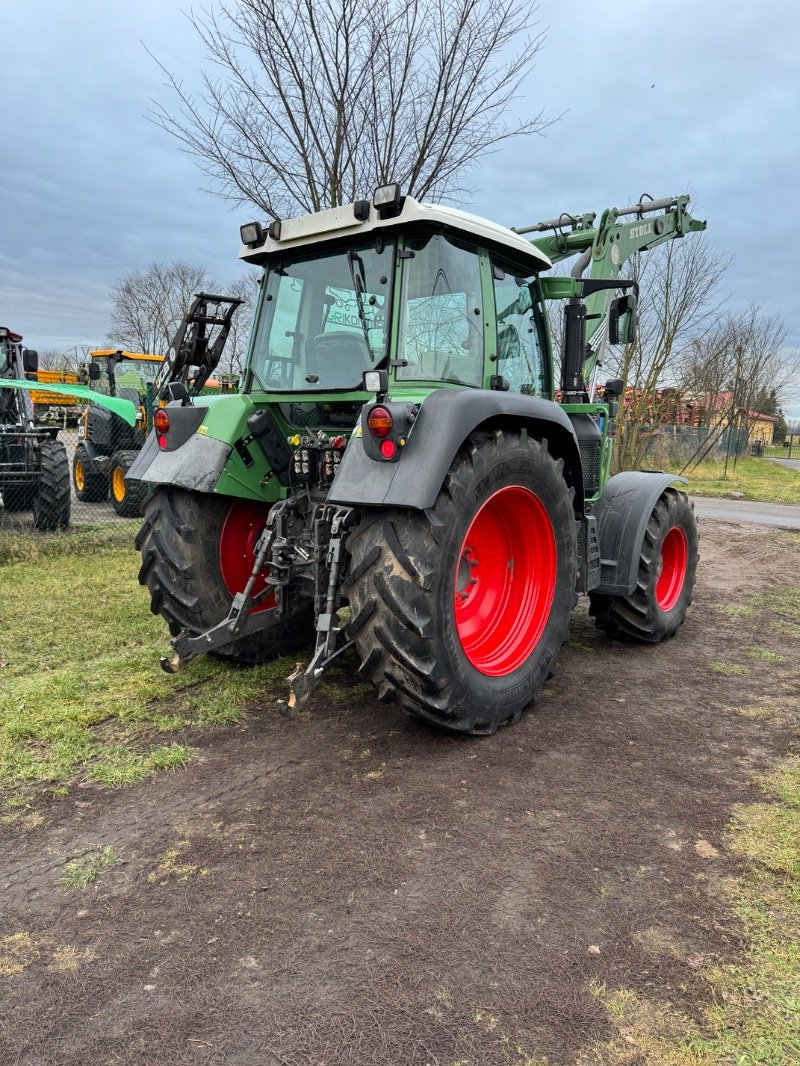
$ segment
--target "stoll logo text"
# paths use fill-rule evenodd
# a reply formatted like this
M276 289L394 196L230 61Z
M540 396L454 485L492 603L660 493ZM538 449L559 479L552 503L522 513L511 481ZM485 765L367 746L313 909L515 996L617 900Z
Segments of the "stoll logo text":
M632 226L629 235L632 240L653 232L653 226L651 222L639 225Z

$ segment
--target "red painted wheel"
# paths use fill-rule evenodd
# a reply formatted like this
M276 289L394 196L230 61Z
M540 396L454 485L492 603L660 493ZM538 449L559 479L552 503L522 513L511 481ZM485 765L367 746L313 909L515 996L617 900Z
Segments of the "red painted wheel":
M498 677L512 673L527 660L539 640L547 622L555 590L557 561L554 533L548 512L533 492L521 486L510 486L499 490L486 500L471 522L462 546L455 576L455 617L459 641L471 665L487 676Z
M667 533L662 543L659 558L656 588L656 598L659 608L663 611L669 611L674 607L681 594L686 576L688 559L688 549L686 535L680 527L674 526Z
M264 528L269 509L254 502L236 499L231 505L223 524L220 538L219 551L220 570L225 587L232 596L243 590L250 576L255 559L257 541ZM253 609L253 614L276 606L274 592L269 592ZM262 571L258 576L251 591L253 597L266 587L266 571Z
M454 731L487 734L518 719L525 708L535 703L566 639L576 583L576 524L572 493L563 476L563 465L549 453L546 442L530 438L526 432L496 429L472 435L455 458L432 509L395 508L369 515L347 538L350 567L345 587L352 613L348 633L362 657L363 668L386 700L396 700L410 713Z

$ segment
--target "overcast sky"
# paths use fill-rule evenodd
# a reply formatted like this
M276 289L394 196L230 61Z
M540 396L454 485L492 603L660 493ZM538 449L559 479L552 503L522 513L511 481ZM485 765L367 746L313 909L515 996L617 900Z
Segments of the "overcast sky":
M733 310L755 302L786 320L791 348L800 350L800 305L794 217L800 206L800 11L797 0L540 0L539 18L548 38L525 88L528 108L564 116L542 136L516 143L490 158L473 174L474 198L463 206L507 225L525 225L546 217L626 205L644 191L658 197L690 191L693 213L709 220L708 240L735 261L726 285ZM0 36L5 46L0 72L0 110L2 245L0 249L0 323L22 332L29 347L60 350L104 340L109 327L109 286L129 270L180 257L202 264L223 283L237 275L238 226L254 214L204 191L206 179L172 139L145 118L150 99L169 100L163 76L144 46L191 85L203 60L202 49L183 13L188 5L170 0L70 0L1 0ZM786 413L800 418L800 379L784 396Z

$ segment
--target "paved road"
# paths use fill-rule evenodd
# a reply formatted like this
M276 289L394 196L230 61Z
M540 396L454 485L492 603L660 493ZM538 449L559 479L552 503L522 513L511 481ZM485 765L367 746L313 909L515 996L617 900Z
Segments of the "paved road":
M800 530L800 506L775 504L731 499L693 497L695 512L698 517L738 523L760 524Z
M800 458L774 458L770 457L769 461L796 471L800 473Z

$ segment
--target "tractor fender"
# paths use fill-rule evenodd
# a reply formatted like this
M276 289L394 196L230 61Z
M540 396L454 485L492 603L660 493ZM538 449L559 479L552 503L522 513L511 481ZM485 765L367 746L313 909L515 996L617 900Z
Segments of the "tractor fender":
M155 433L151 433L128 471L128 477L156 484L166 484L202 492L213 492L232 451L232 446L208 436L196 434L191 437L191 447L178 446L173 450L160 450Z
M591 591L612 596L626 596L633 592L636 585L641 549L647 524L658 499L665 489L676 482L687 483L685 478L661 472L627 471L610 478L593 510L596 519L600 549L600 584Z
M471 433L485 425L526 429L530 434L547 439L550 453L564 460L565 475L574 487L576 512L583 513L583 479L578 443L570 420L556 403L542 398L506 392L465 389L437 389L426 398L420 408L399 462L385 462L371 459L366 453L360 435L361 421L346 449L329 494L327 502L353 506L391 506L422 510L433 506L456 454Z

